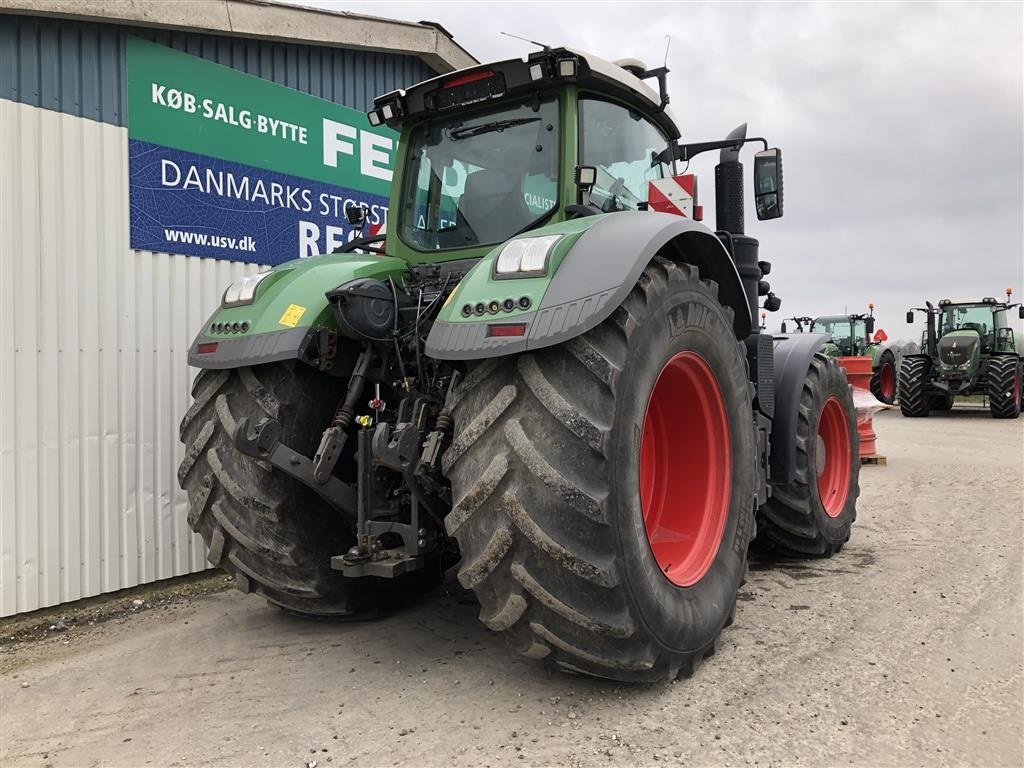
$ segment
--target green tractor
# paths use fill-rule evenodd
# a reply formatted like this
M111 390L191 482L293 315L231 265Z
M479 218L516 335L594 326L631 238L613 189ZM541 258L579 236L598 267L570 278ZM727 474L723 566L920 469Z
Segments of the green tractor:
M991 296L972 302L953 302L948 299L941 300L937 308L928 301L925 307L908 310L906 317L908 324L914 323L915 311L925 313L926 328L922 335L921 354L904 355L899 372L899 398L902 415L909 417L925 417L933 410L950 410L956 396L987 395L992 416L996 418L1018 418L1022 405L1021 381L1024 369L1013 331L1007 320L1007 312L1017 306L1019 319L1024 319L1024 306L1010 302L1011 290L1006 289L1007 302L1000 302Z
M870 391L880 401L890 405L895 402L897 391L896 358L894 350L885 342L873 340L875 321L873 314L874 304L869 304L869 313L814 317L807 316L787 318L796 323L797 331L826 334L829 338L821 350L830 357L851 356L867 356L872 358L872 374L870 382ZM784 335L787 331L787 324L784 320L780 329Z
M770 268L744 229L744 170L738 155L748 141L765 146L753 159L757 218L774 219L783 213L781 153L740 127L718 142L684 143L667 106L666 69L647 70L635 60L613 63L568 49L545 48L526 57L473 67L376 98L368 120L401 130L387 233L356 238L334 253L291 262L233 283L189 350L189 363L200 369L180 432L186 449L178 477L190 500L189 524L206 540L209 561L234 575L238 588L305 617L343 619L370 616L437 582L444 569L458 564L458 579L479 598L482 622L529 658L547 658L564 669L622 681L668 680L693 671L732 620L751 542L782 556L830 557L848 540L859 490L855 409L845 373L819 351L823 339L811 334L775 338L752 327L762 296L769 312L781 305L764 278ZM652 210L665 201L651 190L672 191L676 164L716 149L717 232L693 218ZM365 213L352 207L347 216L354 231L365 226Z

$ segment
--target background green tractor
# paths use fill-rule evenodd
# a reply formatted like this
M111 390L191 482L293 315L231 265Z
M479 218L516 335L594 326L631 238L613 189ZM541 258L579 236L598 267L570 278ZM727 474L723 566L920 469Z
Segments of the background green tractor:
M1018 307L1018 317L1024 320L1024 306L1008 302L1012 291L1007 288L1007 302L1000 302L991 297L972 302L953 302L947 299L940 301L937 308L927 301L925 307L908 310L906 317L908 323L913 323L915 310L926 315L926 328L922 335L921 354L903 356L899 374L900 409L905 417L926 417L931 410L949 410L956 396L987 395L991 414L997 418L1017 418L1021 411L1022 359L1006 314L1014 307Z
M870 382L870 391L880 401L890 405L895 402L897 393L897 364L895 352L886 342L873 340L875 321L873 314L874 304L869 304L869 313L827 316L812 318L808 316L787 318L796 324L797 331L826 334L829 338L822 347L822 351L831 357L850 356L867 356L872 358L872 376ZM782 322L781 333L787 333L787 322Z
M752 327L759 305L778 310L756 239L745 235L743 147L750 141L764 145L753 161L757 218L774 219L783 213L781 153L739 127L722 140L685 144L667 107L666 71L547 47L530 55L449 74L377 98L368 121L401 130L386 236L358 237L337 252L290 263L233 284L189 351L189 363L201 369L180 434L187 450L178 475L190 498L189 522L209 546L209 560L234 575L238 587L302 615L331 618L365 617L430 584L457 561L459 581L479 597L481 621L529 658L548 658L566 669L624 681L663 680L693 671L732 619L752 539L762 551L801 557L830 556L848 540L859 490L855 412L845 373L820 351L824 338L812 334L775 338ZM678 207L691 177L673 178L676 165L710 149L721 151L715 174L717 232L688 217L650 209ZM358 234L367 216L353 207L348 220Z

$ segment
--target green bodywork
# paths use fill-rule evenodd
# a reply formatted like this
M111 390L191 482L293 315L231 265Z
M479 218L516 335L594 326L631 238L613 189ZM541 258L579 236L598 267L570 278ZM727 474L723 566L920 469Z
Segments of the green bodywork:
M466 303L488 302L497 299L528 297L533 308L539 304L560 264L581 234L605 216L568 219L564 207L577 202L578 191L572 180L578 154L577 97L582 90L571 85L559 93L560 139L559 202L542 226L531 229L528 235L565 234L551 253L548 272L546 276L495 280L492 276L493 262L504 243L447 250L418 251L403 241L395 231L386 238L386 256L358 254L328 254L288 262L277 267L258 285L251 305L218 308L209 319L199 339L239 338L241 333L216 333L211 329L219 324L249 323L248 337L298 328L323 327L334 330L336 324L325 292L353 279L369 277L385 280L391 277L401 291L403 273L408 266L480 258L480 263L465 277L437 318L459 323L464 320L460 308ZM408 135L417 125L412 122L403 128L390 192L393 201L399 197L407 164ZM502 313L502 318L512 318L524 312L518 309ZM286 314L293 305L303 309L300 316Z
M506 279L499 279L494 276L493 264L504 244L494 247L468 275L459 284L438 316L438 320L450 322L479 322L480 318L475 316L463 317L462 308L465 304L488 303L493 300L502 301L507 298L518 299L523 296L529 298L531 307L536 308L541 302L555 273L581 235L598 221L612 213L567 221L538 228L529 232L529 237L558 234L564 235L555 245L550 255L548 273L544 276ZM527 312L518 308L511 312L502 311L501 318L513 318Z
M374 277L382 280L399 278L407 266L398 258L349 253L345 254L329 254L288 262L274 269L257 287L253 303L234 307L220 307L210 319L204 333L209 338L237 338L240 334L231 332L219 333L212 331L212 325L249 322L249 336L281 331L298 327L321 326L334 328L335 323L325 292L341 284L357 278ZM289 310L293 305L302 309L301 314Z

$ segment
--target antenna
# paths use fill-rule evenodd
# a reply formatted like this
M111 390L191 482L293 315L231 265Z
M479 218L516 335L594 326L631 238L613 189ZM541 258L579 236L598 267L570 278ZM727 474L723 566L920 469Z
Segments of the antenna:
M538 42L507 32L501 31L500 34L535 45L541 48L546 52L550 52L552 48L545 44Z
M667 68L667 62L671 41L671 37L670 33L665 35L666 45L664 57L663 66Z

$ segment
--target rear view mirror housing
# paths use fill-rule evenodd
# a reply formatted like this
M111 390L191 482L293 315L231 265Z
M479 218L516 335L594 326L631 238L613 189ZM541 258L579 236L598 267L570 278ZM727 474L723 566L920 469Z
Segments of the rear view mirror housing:
M785 334L786 332L787 334L787 324L784 320L781 324L781 333Z
M909 325L914 323L914 314L913 310L908 310L906 314L906 321Z
M783 215L783 178L781 150L777 148L772 148L756 153L754 159L754 180L755 204L758 220L764 220L779 218Z
M874 333L875 327L875 318L871 317L866 317L864 323L865 321L865 328L866 332L869 336Z
M1018 309L1018 315L1020 319L1024 319L1024 305L1020 305Z

